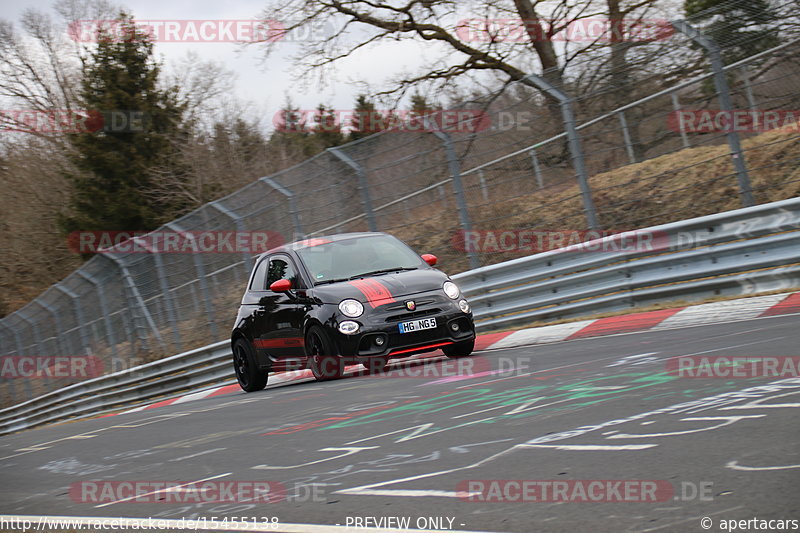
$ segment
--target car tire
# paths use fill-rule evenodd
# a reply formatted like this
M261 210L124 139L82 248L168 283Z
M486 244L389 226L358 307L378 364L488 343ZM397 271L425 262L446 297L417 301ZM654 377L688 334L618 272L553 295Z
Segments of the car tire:
M474 350L475 340L474 338L469 340L457 342L442 348L443 353L449 358L458 358L470 356Z
M388 364L388 357L373 357L366 360L361 363L364 367L368 374L375 374L384 372Z
M253 350L249 342L243 338L239 338L234 342L233 349L233 364L238 383L243 390L247 392L254 392L264 389L268 380L268 373L258 368Z
M307 332L305 341L306 353L310 370L317 381L325 381L339 378L343 375L344 365L343 360L334 354L331 340L325 332L320 326L314 325Z

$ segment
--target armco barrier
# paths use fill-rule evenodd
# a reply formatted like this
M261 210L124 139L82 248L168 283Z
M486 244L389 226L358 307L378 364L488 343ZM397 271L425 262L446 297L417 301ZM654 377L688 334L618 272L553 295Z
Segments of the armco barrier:
M550 320L635 307L644 304L680 298L695 300L710 296L744 294L800 286L800 197L648 228L635 232L652 234L669 246L655 246L653 250L634 249L626 251L586 251L603 247L619 236L612 236L582 245L550 251L473 270L453 276L469 298L478 326L482 329L495 329L538 320Z
M479 330L489 330L539 320L548 320L634 307L639 305L677 299L696 300L707 296L746 294L800 286L800 197L639 230L655 235L671 245L650 250L606 251L586 251L618 237L612 236L580 246L550 251L473 270L453 276L471 302ZM69 386L0 411L0 435L64 419L97 415L214 384L233 380L229 342L223 341L164 359Z

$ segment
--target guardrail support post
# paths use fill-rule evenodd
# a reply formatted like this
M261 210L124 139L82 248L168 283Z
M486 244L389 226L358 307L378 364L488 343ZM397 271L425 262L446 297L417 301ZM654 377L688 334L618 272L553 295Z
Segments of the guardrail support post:
M141 313L141 318L146 322L147 326L154 335L162 349L166 349L165 344L155 323L142 297L124 260L110 252L99 254L112 262L120 269L125 286L131 308L137 310ZM134 327L136 330L136 335L146 350L148 346L146 336L141 334L141 328L134 314ZM131 353L135 353L134 349Z
M292 219L295 235L292 241L305 238L305 234L303 230L296 202L295 194L289 189L268 176L260 178L260 180L280 193L287 197L289 206L290 215Z
M471 223L461 177L460 164L453 143L452 138L447 132L443 131L439 125L433 124L428 116L423 116L423 120L426 128L430 129L433 134L442 141L448 161L448 167L453 183L460 220L461 226L465 233L471 231ZM480 267L480 261L475 251L467 251L471 270Z
M354 170L358 178L358 185L362 198L362 206L367 217L369 230L374 232L379 231L373 209L365 171L363 167L338 148L333 147L326 150L331 153L336 157Z
M733 109L728 84L725 76L724 67L718 44L712 39L704 35L685 20L670 21L675 30L685 35L705 49L710 60L714 76L714 82L720 104L721 110L732 115ZM737 174L741 200L744 207L749 207L755 205L750 182L738 133L734 128L729 127L726 134L730 151L732 162Z
M556 87L540 76L533 73L520 80L526 84L535 87L545 92L559 101L561 109L574 169L582 195L584 211L589 229L599 230L600 226L588 181L583 152L579 135L576 127L574 114L572 108L572 99L560 89Z
M197 274L203 301L206 311L210 330L213 338L218 340L218 332L215 318L215 314L213 304L207 282L206 277L205 268L199 254L193 253L193 260ZM192 235L184 230L173 221L164 225L177 233L182 233L189 238L194 238Z

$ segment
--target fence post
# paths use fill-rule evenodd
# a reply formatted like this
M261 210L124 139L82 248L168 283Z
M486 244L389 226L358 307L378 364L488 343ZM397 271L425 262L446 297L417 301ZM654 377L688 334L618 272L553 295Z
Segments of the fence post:
M67 351L75 354L71 342L68 342L67 337L64 331L62 322L60 316L54 307L48 304L44 303L37 299L32 302L46 310L53 318L58 336L58 338L54 343L57 349L61 343L66 347Z
M303 230L296 202L295 194L289 189L268 176L266 176L259 179L263 182L285 196L288 200L290 215L292 219L295 235L292 241L304 238L305 234Z
M140 237L133 237L133 241L141 246L153 257L159 282L159 286L163 296L168 320L173 332L173 338L178 352L182 352L182 342L179 330L177 318L176 307L172 293L167 282L163 261L161 253L152 249L147 240Z
M438 138L442 141L448 161L448 166L454 189L461 226L465 233L471 231L471 223L461 178L460 164L455 151L452 138L448 133L443 131L439 125L432 125L428 116L423 116L423 120L426 127ZM467 251L471 270L480 267L480 261L475 251Z
M193 260L198 278L206 312L212 337L216 340L219 338L215 317L215 313L211 296L207 283L205 269L199 253L192 253ZM166 227L180 234L182 233L189 238L194 238L191 233L188 233L174 222L164 224Z
M61 292L71 299L75 315L78 325L78 329L81 345L84 351L84 355L88 355L92 352L91 347L85 327L86 327L86 322L83 314L83 310L80 305L78 295L69 289L65 287L60 283L56 283L53 287Z
M27 324L31 331L31 336L36 342L36 351L40 353L35 356L40 357L48 353L44 345L44 340L40 334L41 328L37 328L29 316L27 316L23 310L24 308L14 313L18 316ZM27 385L26 390L29 397L33 397L33 391L31 386L30 388L30 380L26 379ZM50 377L45 372L44 379L45 383L50 383ZM56 323L56 328L60 333L61 327ZM33 300L30 305L39 303L35 300Z
M725 75L723 62L718 44L712 39L704 35L684 20L670 21L675 30L685 35L705 49L710 60L714 76L714 82L720 104L721 110L728 113L731 118L733 109L729 89ZM754 205L752 190L741 147L738 133L733 127L729 127L726 135L730 151L732 162L737 174L741 200L744 207L749 207Z
M3 320L0 320L0 327L2 327L9 331L13 337L16 345L16 353L18 357L22 356L22 344L17 331L9 326L5 324ZM16 388L15 383L13 377L6 380L8 385L10 396L11 394L12 399L16 397ZM5 356L9 354L2 353L0 356ZM30 399L30 391L28 396L29 397L25 399Z
M232 219L236 228L237 232L244 233L245 231L243 220L243 217L239 215L232 210L219 203L219 200L208 203L211 207L217 210L229 218ZM245 280L248 279L252 269L252 261L251 257L253 253L252 249L249 253L242 250L243 263L245 274Z
M749 72L747 65L742 65L739 69L739 74L742 80L745 89L745 93L750 111L755 111L757 106L755 100L750 79Z
M531 148L529 152L531 158L532 164L536 178L538 188L540 189L544 188L543 177L541 171L540 164L536 152L535 148Z
M487 184L485 178L484 172L481 168L478 173L479 177L479 183L482 195L484 201L488 201L489 199Z
M369 229L371 231L379 231L373 209L365 171L363 167L344 152L335 147L326 149L340 160L352 168L356 173L358 180L358 185L362 198L362 206L367 217Z
M619 111L617 114L622 130L627 153L631 164L636 163L637 161L633 147L624 111Z
M111 350L113 358L117 358L117 350L116 341L105 294L101 284L95 277L79 269L76 273L94 286L98 294L98 299L100 303L100 311L103 317L104 325L106 332L106 341Z
M599 230L600 226L588 181L580 138L576 127L574 115L572 108L572 99L561 90L553 85L543 78L535 74L531 74L520 80L525 84L533 86L545 92L559 101L561 109L573 165L582 195L584 211L590 229Z
M677 94L674 92L670 94L670 95L674 112L678 119L679 132L681 137L684 148L688 148L691 147L684 125L684 123L680 105Z
M154 321L132 277L125 261L121 258L116 256L111 252L107 252L99 255L112 262L120 269L128 296L129 304L133 310L137 310L141 313L141 317L147 324L147 328L142 328L138 322L136 315L134 313L134 327L136 331L136 335L146 350L148 346L146 335L142 334L141 330L149 328L152 332L162 349L166 350L166 346ZM132 353L136 353L135 352L132 346Z

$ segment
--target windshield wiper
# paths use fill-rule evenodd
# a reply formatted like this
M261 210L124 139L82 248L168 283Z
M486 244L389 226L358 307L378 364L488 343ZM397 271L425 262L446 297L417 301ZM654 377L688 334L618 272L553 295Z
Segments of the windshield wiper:
M353 278L338 278L336 279L332 279L321 281L315 282L314 284L315 286L334 283L346 281Z
M353 276L349 278L351 280L379 274L394 272L403 271L416 270L418 267L394 267L392 268L382 269L369 272Z

